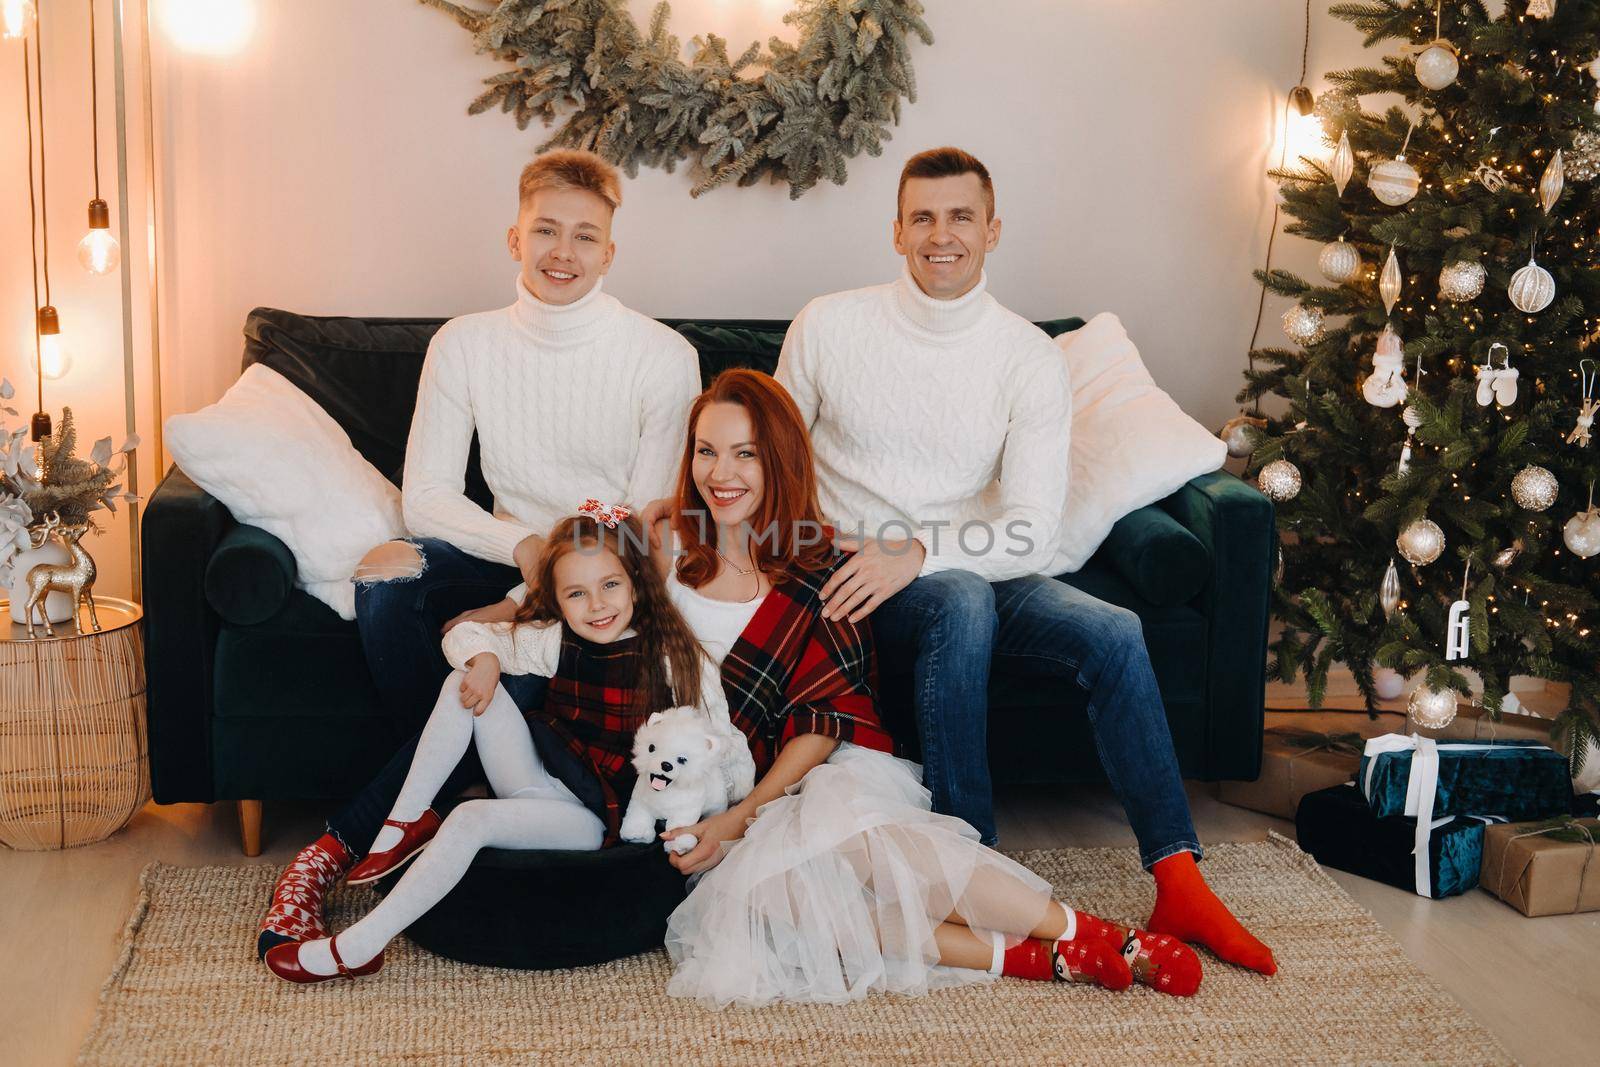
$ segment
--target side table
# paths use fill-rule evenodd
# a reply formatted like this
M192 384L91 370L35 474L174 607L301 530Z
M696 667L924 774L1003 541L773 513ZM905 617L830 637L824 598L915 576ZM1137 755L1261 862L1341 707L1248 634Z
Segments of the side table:
M0 625L0 843L19 850L59 849L101 841L123 827L150 797L145 684L141 609L136 603L98 595L94 600L102 630L89 632L87 612L82 612L86 632L78 637L71 621L56 625L57 637L28 639L26 627L7 621ZM0 612L8 609L7 601L0 599Z

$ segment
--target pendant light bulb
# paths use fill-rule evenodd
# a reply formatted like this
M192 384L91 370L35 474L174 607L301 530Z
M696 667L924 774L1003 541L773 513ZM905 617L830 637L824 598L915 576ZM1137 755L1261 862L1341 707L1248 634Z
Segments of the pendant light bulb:
M62 378L71 367L71 355L64 345L60 330L59 315L54 306L46 306L39 309L37 317L39 341L39 373L45 380L56 380Z
M35 24L37 15L35 6L32 0L0 0L0 38L9 39L25 38L32 30Z
M120 243L112 236L109 226L109 212L107 202L98 198L91 201L88 208L89 222L89 231L77 245L77 258L83 268L93 274L104 275L116 270L120 262Z

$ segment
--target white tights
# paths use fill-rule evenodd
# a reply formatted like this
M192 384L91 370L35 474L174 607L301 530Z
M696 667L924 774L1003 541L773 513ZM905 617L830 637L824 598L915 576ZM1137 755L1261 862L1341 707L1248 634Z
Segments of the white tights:
M460 705L459 688L463 674L455 670L446 681L420 739L417 753L390 818L412 822L428 807L471 743L475 746L495 798L465 801L451 812L432 841L389 894L372 912L338 935L340 957L348 967L358 967L376 956L390 941L453 889L481 848L598 850L604 837L604 823L542 766L523 716L503 687L498 686L489 705L479 717ZM336 972L327 939L302 944L300 964L317 974Z

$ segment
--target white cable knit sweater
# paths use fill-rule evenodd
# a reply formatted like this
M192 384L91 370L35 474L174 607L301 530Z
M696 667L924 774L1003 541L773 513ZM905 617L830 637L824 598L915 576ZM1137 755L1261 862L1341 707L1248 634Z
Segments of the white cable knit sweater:
M898 282L818 297L804 308L787 333L776 377L792 395L812 433L823 511L847 536L862 524L868 538L903 539L914 534L928 551L922 574L963 568L993 581L1047 571L1059 536L1066 496L1071 405L1066 364L1062 354L1037 327L1001 306L986 290L986 276L966 295L947 302L927 297L904 268Z
M666 493L682 450L688 409L700 386L696 351L673 330L629 309L597 287L570 306L545 305L526 289L519 275L516 302L507 308L459 317L443 325L429 345L408 442L403 482L403 517L413 536L441 538L480 558L511 565L514 546L529 534L543 534L588 497L639 507ZM474 428L479 436L483 474L495 498L494 514L486 512L463 495L466 463Z

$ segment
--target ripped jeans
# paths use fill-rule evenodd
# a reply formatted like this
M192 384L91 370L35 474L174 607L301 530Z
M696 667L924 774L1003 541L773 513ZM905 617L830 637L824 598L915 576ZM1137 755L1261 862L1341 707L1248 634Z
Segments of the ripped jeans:
M442 625L461 612L495 603L523 580L517 568L480 559L444 541L428 538L407 541L422 557L416 572L383 579L356 578L355 610L365 658L377 689L389 713L415 731L420 731L436 701L441 683L451 670L441 648Z
M460 612L497 602L522 579L516 568L479 559L440 539L407 540L422 558L415 570L392 578L355 580L357 621L368 666L381 697L393 714L404 719L418 736L439 696L441 686L452 670L441 649L442 625ZM391 810L408 773L418 740L415 736L398 751L383 770L328 821L328 828L356 858L364 853ZM522 710L542 706L547 679L531 676L503 676L502 682ZM451 799L467 787L487 780L474 752L468 750L439 795Z

